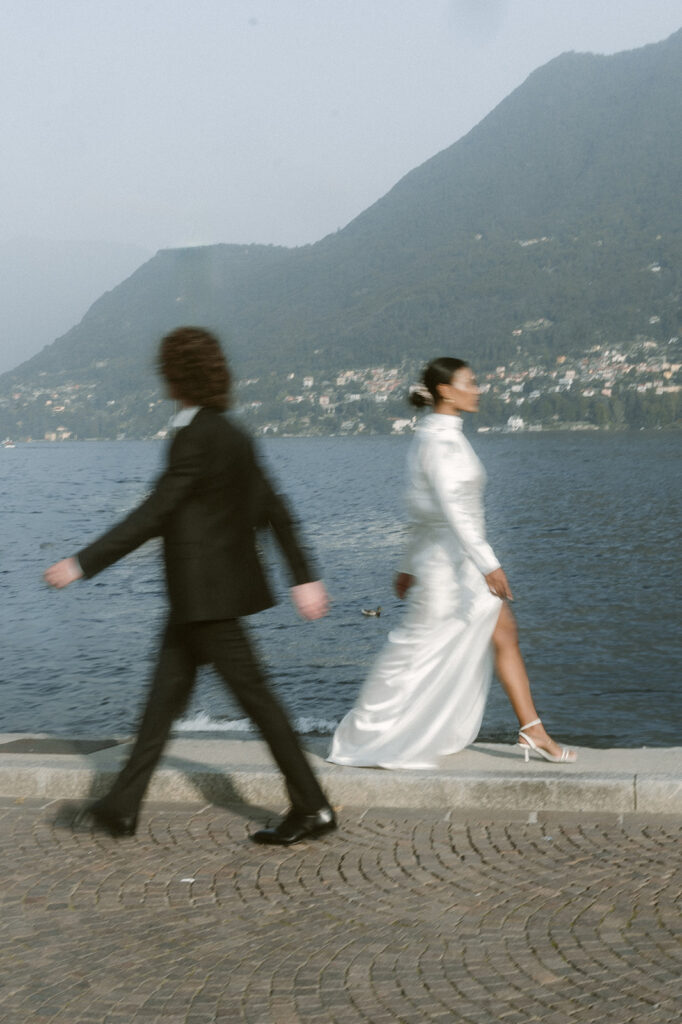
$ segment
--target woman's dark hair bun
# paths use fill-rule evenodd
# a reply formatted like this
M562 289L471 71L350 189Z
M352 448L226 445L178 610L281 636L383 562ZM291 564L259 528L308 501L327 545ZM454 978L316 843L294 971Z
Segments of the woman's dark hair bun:
M408 396L408 401L418 408L435 405L439 399L438 390L439 385L449 384L454 374L459 370L470 365L461 359L450 357L439 357L430 361L424 369L420 385L411 385Z
M423 385L412 385L409 390L408 397L408 402L418 409L434 405L432 396Z

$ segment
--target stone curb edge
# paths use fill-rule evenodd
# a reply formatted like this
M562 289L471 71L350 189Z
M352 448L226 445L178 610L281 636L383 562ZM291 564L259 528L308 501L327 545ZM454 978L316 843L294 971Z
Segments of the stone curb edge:
M641 813L682 815L682 777L668 774L636 773L599 774L586 772L554 776L525 775L518 771L501 773L481 772L454 773L397 771L385 772L369 769L346 769L325 765L316 767L323 785L334 806L369 806L404 808L488 809L492 810ZM160 767L153 777L146 798L156 802L253 803L275 808L285 808L287 799L278 770L269 766L188 765L183 769ZM104 793L117 773L114 768L7 762L0 764L0 796L14 798L83 799Z

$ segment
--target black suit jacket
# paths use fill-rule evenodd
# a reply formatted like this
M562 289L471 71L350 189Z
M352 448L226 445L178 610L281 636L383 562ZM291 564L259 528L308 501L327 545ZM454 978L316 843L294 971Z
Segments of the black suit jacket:
M256 548L256 528L269 527L274 533L297 585L317 578L297 538L286 504L275 492L257 460L250 439L231 420L212 408L201 408L188 426L181 428L172 440L167 467L150 495L136 510L77 555L85 576L90 578L154 536L162 536L172 620L178 622L221 620L252 614L274 604Z

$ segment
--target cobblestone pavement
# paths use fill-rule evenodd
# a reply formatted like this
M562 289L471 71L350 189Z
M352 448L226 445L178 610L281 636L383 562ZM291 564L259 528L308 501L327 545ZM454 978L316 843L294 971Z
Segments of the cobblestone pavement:
M137 837L122 841L54 826L56 805L0 802L2 869L0 1020L5 1024L233 1024L244 1020L256 1024L317 1024L458 1022L648 1024L678 1021L682 1002L680 940L680 823L669 819L550 817L482 820L426 812L341 809L339 833L285 850L254 846L246 837L265 812L213 807L147 807Z

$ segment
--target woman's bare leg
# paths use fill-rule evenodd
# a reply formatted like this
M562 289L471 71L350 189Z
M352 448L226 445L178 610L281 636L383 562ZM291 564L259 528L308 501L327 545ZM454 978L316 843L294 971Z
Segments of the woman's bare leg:
M518 633L515 618L507 603L504 602L492 638L494 652L496 673L517 717L520 727L539 717L531 695L530 684L518 641ZM560 756L562 748L547 733L543 725L539 724L526 731L538 745L554 756Z

